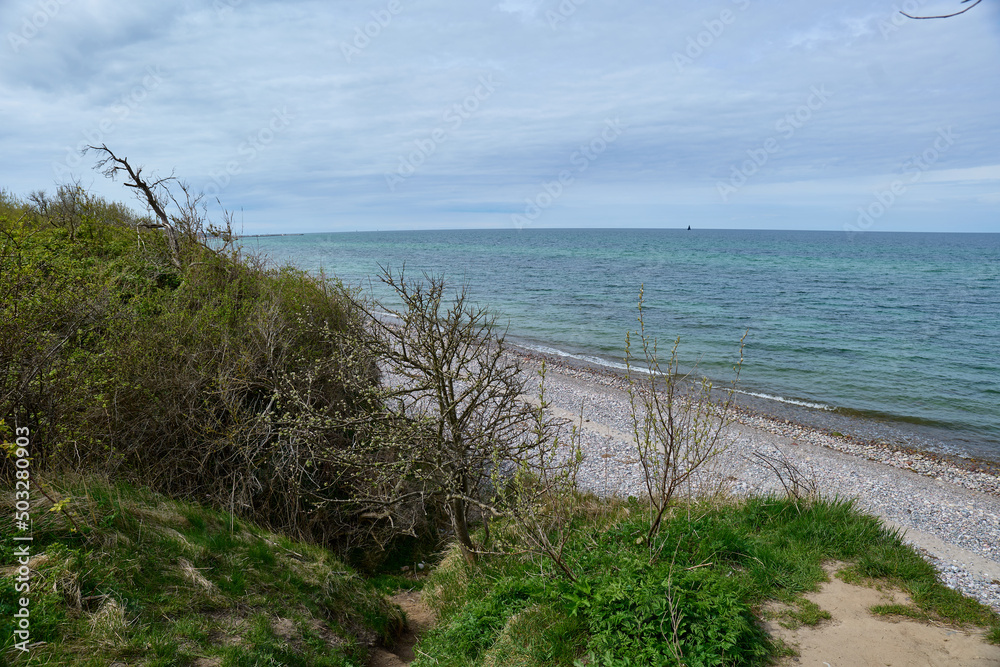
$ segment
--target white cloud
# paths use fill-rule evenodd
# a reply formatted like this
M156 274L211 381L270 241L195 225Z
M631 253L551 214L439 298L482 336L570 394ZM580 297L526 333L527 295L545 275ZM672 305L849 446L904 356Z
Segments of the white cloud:
M927 182L948 183L971 183L987 181L1000 181L1000 165L986 165L979 167L934 171L928 172L925 179Z
M538 12L540 3L536 0L504 0L495 7L500 11L518 16L523 20L529 20L535 18Z
M0 21L9 31L0 45L0 128L6 159L0 167L0 185L22 193L54 184L53 164L67 160L66 149L100 133L112 146L142 164L207 186L231 161L238 163L220 197L231 209L244 206L247 228L258 232L289 224L298 229L431 224L438 218L455 223L509 225L509 213L589 142L607 118L620 118L630 129L586 170L545 220L567 225L627 211L627 220L656 220L673 206L710 220L774 220L792 201L823 210L830 221L854 209L854 196L925 149L940 127L953 126L961 139L926 174L925 187L952 188L973 221L990 216L999 149L996 8L984 5L960 21L898 22L892 2L824 2L797 9L742 0L723 0L717 4L581 3L555 27L543 17L560 6L555 0L449 3L440 0L350 3L225 0L222 13L201 2L123 5L106 0L55 0L61 8L27 39L19 33L40 5L35 0L0 5ZM751 177L740 195L724 206L716 197L716 184L774 136L781 146ZM444 132L414 173L394 192L386 187L385 175L438 131ZM832 98L786 136L779 123L802 108L815 85L832 90ZM123 199L121 185L105 182L82 161L73 172L104 194ZM272 137L259 137L275 110L287 109L291 122ZM148 67L163 73L159 86L141 89ZM475 96L483 76L497 83L490 96ZM691 65L678 69L674 56L692 47Z

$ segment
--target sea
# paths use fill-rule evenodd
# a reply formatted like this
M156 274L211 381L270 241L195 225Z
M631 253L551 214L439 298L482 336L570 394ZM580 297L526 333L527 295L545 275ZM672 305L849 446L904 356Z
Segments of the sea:
M243 246L269 256L273 261L336 277L393 307L396 303L377 277L383 267L418 280L424 275L443 277L454 287L466 286L470 299L493 309L506 327L509 341L539 352L621 371L628 331L636 332L640 289L646 332L657 339L661 356L678 340L679 363L723 385L730 380L745 335L738 399L747 407L765 414L869 440L878 440L953 456L1000 462L1000 234L654 229L513 229L331 233L243 238Z

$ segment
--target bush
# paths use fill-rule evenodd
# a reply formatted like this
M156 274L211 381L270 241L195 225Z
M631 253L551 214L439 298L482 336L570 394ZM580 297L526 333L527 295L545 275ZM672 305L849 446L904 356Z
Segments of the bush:
M206 244L201 228L181 238L183 262L179 268L161 230L147 229L148 220L83 192L63 189L53 199L37 192L29 205L5 194L0 199L0 408L11 424L30 428L35 468L91 470L144 483L176 496L210 500L274 527L330 541L331 516L338 472L315 464L297 442L281 436L276 415L296 408L283 398L291 392L308 395L317 409L351 410L355 389L344 384L339 362L346 357L325 331L362 331L362 321L343 285L287 267L275 268L227 243ZM352 369L357 388L376 381L373 365L363 361ZM348 442L350 435L327 432L327 439ZM7 477L12 471L5 461L0 470Z

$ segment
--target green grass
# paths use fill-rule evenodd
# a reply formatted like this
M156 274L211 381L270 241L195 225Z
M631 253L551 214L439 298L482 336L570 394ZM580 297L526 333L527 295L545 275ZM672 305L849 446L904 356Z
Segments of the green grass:
M400 591L418 591L423 589L425 578L417 576L386 573L380 573L368 578L368 584L383 594L390 595Z
M913 606L893 603L894 604L874 605L869 609L873 614L885 616L901 616L921 621L926 621L932 619L929 614Z
M218 665L365 665L369 645L388 642L401 628L402 616L380 593L326 550L279 536L226 514L188 503L172 501L151 492L89 479L59 485L58 497L72 497L68 507L84 534L73 533L64 517L47 511L47 501L35 506L31 596L32 640L46 642L25 654L12 649L13 576L0 569L0 665L107 665L113 662L149 665L188 665L200 658L216 659ZM13 562L11 541L3 540L1 565ZM5 513L13 500L5 496L0 504Z
M851 572L896 585L911 594L920 611L942 622L988 628L987 637L996 641L1000 619L993 611L944 587L936 579L932 567L875 518L861 514L848 502L823 500L805 504L783 499L763 498L726 506L696 505L677 507L650 547L642 541L649 525L639 504L614 503L581 516L566 547L566 559L578 581L572 583L543 558L489 556L472 568L456 553L449 554L425 584L424 594L440 614L441 622L419 645L422 657L414 665L575 665L579 660L595 665L762 665L792 649L770 639L757 619L767 601L778 600L791 606L782 618L796 625L816 625L830 615L803 597L827 578L822 564L832 560L854 563Z
M780 622L783 626L791 629L795 629L804 625L813 627L819 625L822 621L831 619L831 614L821 608L815 603L804 598L798 598L793 601L797 609L791 609L784 613Z

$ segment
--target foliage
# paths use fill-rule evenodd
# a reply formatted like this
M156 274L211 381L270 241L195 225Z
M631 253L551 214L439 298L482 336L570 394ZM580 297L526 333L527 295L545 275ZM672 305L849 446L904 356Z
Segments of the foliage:
M519 461L512 474L505 476L503 468L495 467L491 482L496 491L495 512L504 519L494 532L492 548L503 553L531 552L547 557L571 582L576 580L572 565L565 556L565 547L571 536L575 515L579 510L584 497L577 489L576 481L583 454L579 439L579 426L573 426L567 434L567 423L552 417L548 412L550 405L545 397L546 365L543 361L538 373L539 379L537 401L534 407L533 447L529 459Z
M781 614L782 619L779 623L788 628L794 629L803 626L801 625L815 626L824 621L832 618L831 614L827 611L820 608L816 603L804 598L799 598L794 601L797 609L790 609Z
M133 479L176 496L204 499L274 527L334 542L332 509L324 502L337 495L336 471L316 467L295 441L282 439L274 420L277 412L294 409L285 396L309 392L313 404L349 410L353 389L338 381L340 351L317 331L361 330L361 319L350 294L340 284L287 267L276 268L228 243L229 232L214 246L206 241L207 224L195 206L181 207L172 220L182 230L173 249L163 231L129 210L66 185L52 197L36 192L28 203L0 195L0 412L13 424L30 428L34 469L98 470L116 479ZM353 381L359 386L377 380L370 362ZM12 475L10 464L0 460L0 477Z
M764 635L755 616L766 601L776 599L795 604L798 623L817 623L826 613L805 603L801 596L826 579L822 564L829 559L856 562L868 572L875 562L887 563L891 580L911 592L926 590L935 593L914 598L927 604L948 590L935 579L934 571L913 565L924 560L895 533L882 527L876 518L861 514L848 502L815 499L806 505L792 498L753 498L735 505L681 504L666 513L656 534L653 559L645 543L651 520L639 502L603 501L604 511L581 510L566 549L575 564L576 582L561 577L554 562L536 557L491 556L472 566L459 557L447 557L424 585L424 594L440 613L441 623L419 645L424 656L415 665L519 664L528 665L760 665L788 650ZM998 630L1000 618L986 607L956 595L976 616L933 602L938 621L975 624Z
M642 355L638 360L645 368L639 371L635 367L637 359L633 352L633 332L627 332L625 356L631 419L638 457L642 467L651 520L646 540L651 546L663 518L674 497L687 487L689 493L697 480L697 476L725 449L724 429L728 423L730 409L743 360L743 340L740 345L739 363L735 364L732 385L717 398L712 384L706 377L696 378L697 367L684 374L680 374L678 354L679 338L675 341L665 365L659 360L657 339L645 331L643 290L640 289L638 304L638 337Z
M222 665L361 665L370 646L389 643L402 626L402 614L344 564L322 548L288 540L228 514L181 502L123 484L113 485L95 478L51 478L47 481L84 521L82 533L73 532L64 517L47 511L48 500L37 503L31 566L31 642L42 642L25 654L11 648L11 608L14 603L13 576L0 576L0 663L19 665L193 664L200 659ZM12 509L13 498L5 493L0 505L5 513Z

